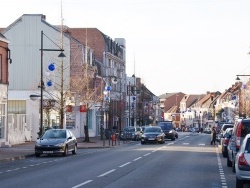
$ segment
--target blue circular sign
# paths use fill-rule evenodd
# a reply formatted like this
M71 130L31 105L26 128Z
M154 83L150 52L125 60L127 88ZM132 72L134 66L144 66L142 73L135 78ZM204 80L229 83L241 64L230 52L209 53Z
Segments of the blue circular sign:
M48 68L50 71L54 71L55 70L55 66L52 62L48 67Z
M53 85L51 80L50 79L47 83L47 86L52 86Z

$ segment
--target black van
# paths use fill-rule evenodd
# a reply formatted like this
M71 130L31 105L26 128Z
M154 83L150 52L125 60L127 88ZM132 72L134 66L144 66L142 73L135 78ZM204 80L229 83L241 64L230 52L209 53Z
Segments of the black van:
M173 125L172 121L161 121L157 123L157 126L161 127L165 135L165 139L169 139L174 140L177 138L178 138L178 134Z

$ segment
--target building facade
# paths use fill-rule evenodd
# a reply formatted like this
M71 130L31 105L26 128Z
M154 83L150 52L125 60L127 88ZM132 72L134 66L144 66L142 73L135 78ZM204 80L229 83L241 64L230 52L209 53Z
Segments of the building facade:
M9 47L8 49L9 41L3 34L0 33L0 147L7 145L9 145L8 139L8 135L7 116L7 111L8 91L8 87L9 81L8 76L9 70L8 72L9 63L11 63L10 52Z

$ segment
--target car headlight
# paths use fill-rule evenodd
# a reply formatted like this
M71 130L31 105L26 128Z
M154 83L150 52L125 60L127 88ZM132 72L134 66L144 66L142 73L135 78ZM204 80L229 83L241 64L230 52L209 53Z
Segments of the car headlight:
M171 131L170 129L169 133L173 133L172 129Z
M42 145L40 143L36 143L35 146L39 146L38 147Z
M157 135L157 138L161 138L162 136L161 135Z

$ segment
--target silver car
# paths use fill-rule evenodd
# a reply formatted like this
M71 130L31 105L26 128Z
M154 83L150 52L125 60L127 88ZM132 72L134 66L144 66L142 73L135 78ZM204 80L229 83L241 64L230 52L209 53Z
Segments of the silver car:
M240 149L237 153L235 159L235 163L236 181L236 188L243 188L245 182L250 182L250 134L247 134L244 139L240 147Z

